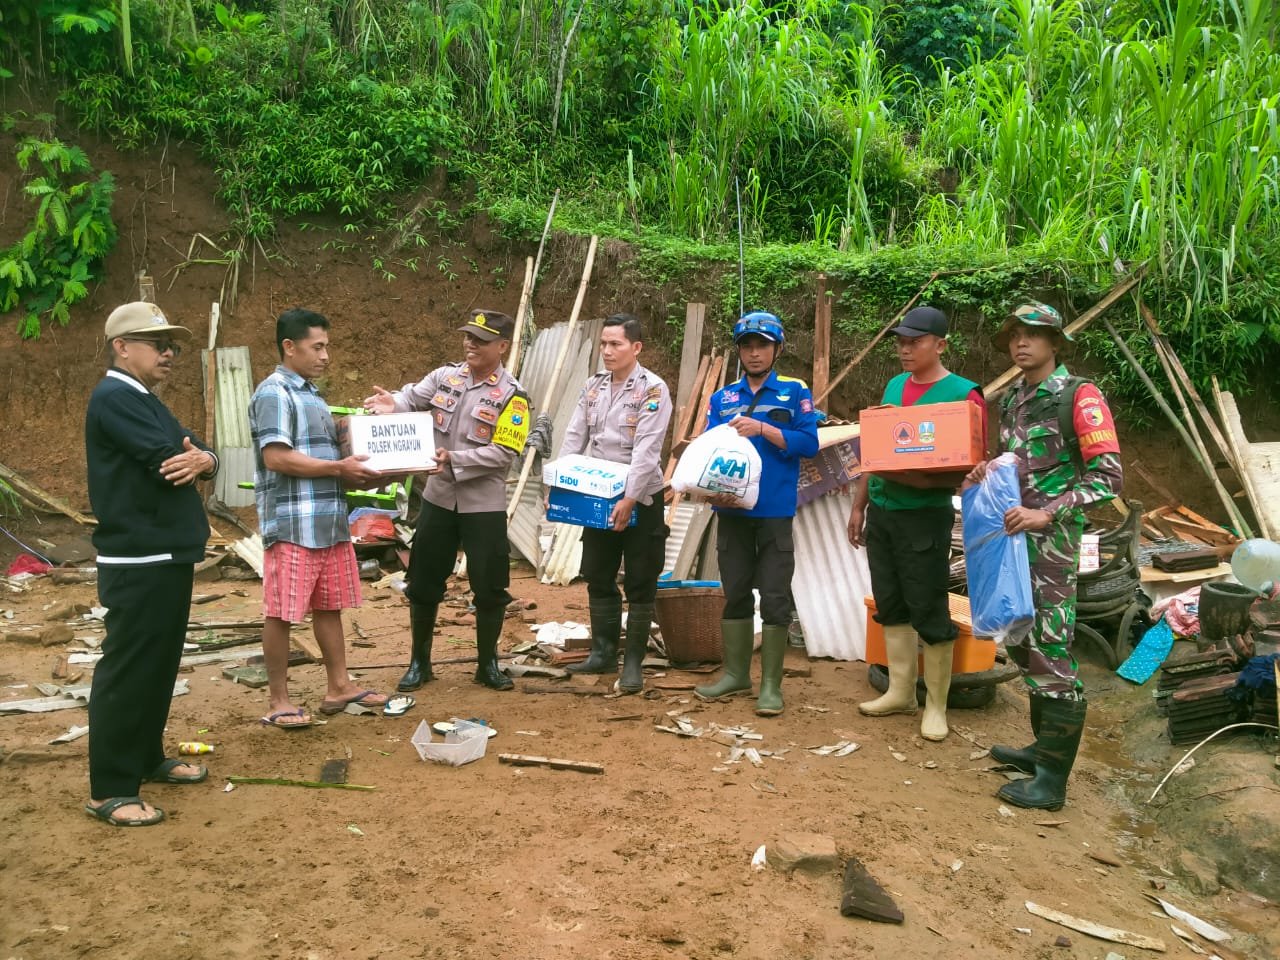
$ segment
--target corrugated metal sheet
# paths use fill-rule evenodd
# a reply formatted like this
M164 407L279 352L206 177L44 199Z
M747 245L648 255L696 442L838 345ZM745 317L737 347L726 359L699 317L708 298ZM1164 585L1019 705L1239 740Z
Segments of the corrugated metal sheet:
M551 547L547 554L541 577L542 583L551 584L567 585L580 573L582 553L582 527L574 525L554 524L554 532Z
M664 573L673 571L677 559L691 520L696 512L698 504L682 499L676 506L668 522L670 533L665 544L665 552Z
M539 472L535 471L536 476L532 474L522 493L520 501L508 524L508 540L520 555L536 569L540 564L543 552L539 540L539 536L543 523L542 492Z
M253 481L254 459L248 409L253 387L249 350L247 346L217 348L215 352L216 361L215 450L222 463L215 481L215 493L227 506L236 507L253 505L253 491L238 488L240 481ZM202 351L202 366L207 372L207 351Z
M847 538L847 523L852 503L852 495L846 492L825 496L798 509L794 524L796 570L793 580L793 595L804 633L807 653L815 657L829 657L840 660L864 660L866 648L865 624L867 610L863 599L872 593L865 549L851 547Z

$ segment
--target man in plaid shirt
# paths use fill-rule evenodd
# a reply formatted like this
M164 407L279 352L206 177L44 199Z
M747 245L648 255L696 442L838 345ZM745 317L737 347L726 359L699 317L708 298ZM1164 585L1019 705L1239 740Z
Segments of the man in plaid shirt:
M313 613L313 632L323 654L328 688L319 709L326 714L340 713L351 702L380 707L387 697L354 685L347 673L341 610L358 606L361 600L358 567L350 538L344 489L371 487L379 478L361 462L365 457L340 457L335 426L327 406L312 381L328 367L329 321L321 314L294 308L280 315L275 329L281 364L256 388L249 410L256 457L255 494L264 549L264 659L268 675L269 707L262 723L289 729L311 726L314 718L290 701L287 684L290 625Z

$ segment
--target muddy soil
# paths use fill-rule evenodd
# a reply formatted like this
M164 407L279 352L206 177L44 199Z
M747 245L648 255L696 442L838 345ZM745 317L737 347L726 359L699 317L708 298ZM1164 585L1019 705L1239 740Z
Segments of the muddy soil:
M197 739L216 744L206 784L144 788L170 819L156 829L116 830L87 817L86 740L46 747L85 711L0 717L0 872L7 907L0 915L0 948L14 958L113 957L768 957L948 956L1101 958L1111 949L1133 958L1140 951L1103 943L1034 917L1023 906L1029 901L1166 941L1173 956L1187 954L1145 897L1154 879L1167 885L1165 896L1236 935L1220 956L1268 957L1280 949L1276 908L1229 888L1203 893L1182 880L1179 844L1160 819L1132 806L1125 782L1148 784L1169 757L1138 769L1118 754L1133 706L1103 671L1085 667L1096 705L1066 807L1061 813L1002 812L994 792L1004 780L981 751L994 742L1020 742L1027 736L1026 699L1010 684L982 711L952 711L953 735L939 745L919 739L917 717L863 718L855 704L873 695L862 664L813 661L789 649L785 715L772 721L754 717L749 699L703 706L681 689L618 699L587 693L529 694L527 679L507 694L473 685L468 665L443 666L405 718L340 715L311 730L288 732L261 726L266 693L222 680L218 664L186 672L192 693L174 699L166 742ZM842 856L860 857L902 907L907 920L900 928L840 917L838 866L810 875L751 870L752 851L791 831L829 835ZM398 594L366 586L366 603L353 617L372 645L350 648L351 672L369 687L386 690L398 676L407 655L407 612ZM459 769L423 763L408 740L419 722L453 717L484 716L499 732L483 759ZM697 723L751 724L782 757L727 765L727 747L656 731L675 710ZM0 700L29 696L62 648L0 645ZM325 759L350 757L350 782L377 787L369 793L246 784L224 793L227 775L316 779ZM512 589L548 619L585 619L584 587L545 587L519 568ZM95 601L93 585L54 587L38 580L28 593L3 598L15 624L41 623L54 603ZM259 585L221 581L197 586L222 598L192 609L200 621L253 619L259 614ZM604 775L506 766L497 760L502 751L602 762ZM324 692L321 666L294 667L292 689L314 707ZM437 659L474 652L468 629L445 626L435 648ZM807 747L856 740L861 749L842 759L812 755ZM527 624L508 619L504 647L530 636ZM673 671L648 683L677 684L702 678Z

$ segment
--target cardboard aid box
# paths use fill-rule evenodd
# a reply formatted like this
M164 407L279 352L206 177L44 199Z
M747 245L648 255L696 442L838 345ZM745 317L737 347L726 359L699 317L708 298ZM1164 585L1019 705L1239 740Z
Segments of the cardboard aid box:
M628 465L574 454L546 463L543 469L543 484L549 488L547 517L549 521L603 529L608 528L612 511L625 492ZM636 512L633 508L629 526L636 524Z
M985 459L983 410L967 400L904 407L886 406L863 409L860 414L860 456L863 471L871 473L903 470L948 471L968 470Z
M974 637L971 627L969 598L949 593L949 604L952 621L959 630L953 648L952 675L983 672L991 669L995 666L996 644L992 639ZM866 630L866 663L887 666L883 627L873 618L876 608L874 597L868 596L863 599L867 607ZM919 675L923 677L923 657L919 656Z
M435 467L434 423L430 412L413 412L382 415L352 415L336 418L340 456L344 457L364 454L368 456L366 464L370 469L387 475L424 472Z

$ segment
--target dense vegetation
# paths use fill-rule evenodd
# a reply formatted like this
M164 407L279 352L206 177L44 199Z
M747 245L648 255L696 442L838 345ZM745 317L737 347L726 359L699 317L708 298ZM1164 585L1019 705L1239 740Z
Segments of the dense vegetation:
M0 17L9 84L54 83L79 122L136 147L169 135L196 142L216 168L241 236L268 237L280 218L336 214L353 229L382 226L411 239L420 223L393 223L402 202L440 164L513 229L535 232L554 188L562 189L560 226L633 238L647 252L641 261L659 277L735 258L739 202L752 289L773 295L819 267L849 286L841 319L847 332L873 325L935 270L980 266L983 272L950 279L934 294L952 305L998 313L1022 287L1057 287L1065 297L1094 294L1135 263L1150 263L1145 293L1198 376L1213 368L1235 376L1247 360L1280 354L1280 62L1273 0L963 0L954 3L725 0L254 0L230 5L204 0L39 0ZM415 198L417 215L453 216L441 198ZM737 306L736 271L725 271L724 300Z

